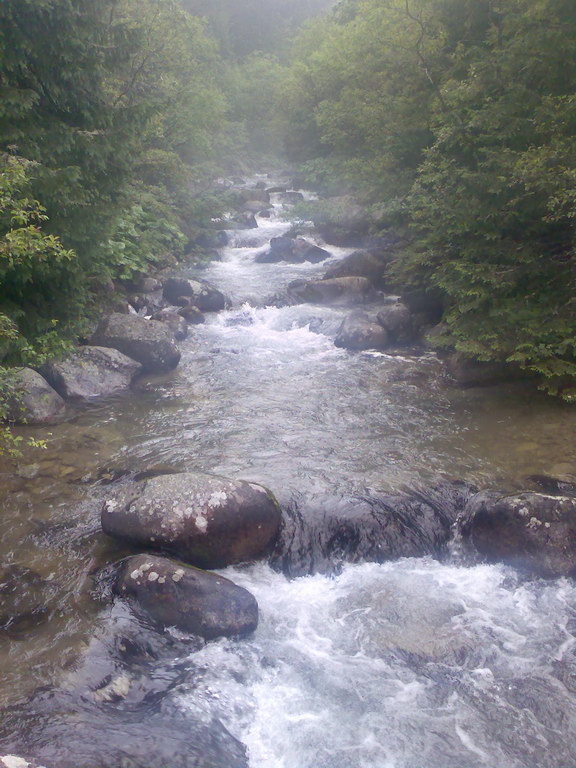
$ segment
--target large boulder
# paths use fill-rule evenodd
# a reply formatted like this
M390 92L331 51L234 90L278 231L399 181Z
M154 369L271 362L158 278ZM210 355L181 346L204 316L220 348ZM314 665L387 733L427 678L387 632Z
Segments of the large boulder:
M223 293L206 281L197 279L193 279L170 277L165 280L164 285L164 296L166 300L173 304L181 304L181 298L187 299L190 304L195 306L202 312L217 312L225 309L227 302L226 298Z
M142 364L142 370L146 372L166 372L176 367L180 360L180 352L174 341L172 331L162 323L134 315L128 315L113 313L101 321L91 340L91 344L104 347L110 347L119 351Z
M50 362L44 365L41 370L47 380L64 399L76 401L88 400L98 396L113 395L128 389L133 379L142 369L142 365L116 349L97 346L84 346L77 348L66 360Z
M385 284L384 275L386 264L383 260L371 252L364 250L358 250L346 256L335 264L329 267L324 276L325 279L356 276L360 277L364 277L371 281L374 286L378 288L383 288Z
M258 607L255 598L247 591L222 576L180 564L163 557L138 554L123 561L113 589L119 596L132 598L141 609L156 622L163 626L174 626L182 630L209 640L219 637L243 636L254 631L258 623Z
M294 238L288 236L274 237L270 242L270 250L256 257L255 261L258 263L275 263L283 261L291 263L302 263L306 262L317 263L322 261L329 257L330 253L324 249L300 237Z
M358 245L373 223L369 212L352 197L346 195L326 199L319 208L318 213L313 216L314 224L327 243L345 247Z
M308 281L300 279L291 282L288 286L288 295L291 300L300 303L304 302L336 306L350 306L368 303L375 300L378 295L369 280L363 277L343 277L324 280L312 280Z
M217 231L209 230L204 230L195 237L194 243L199 247L208 250L213 249L217 249L227 246L229 238L226 232L222 230Z
M415 341L416 337L413 318L411 313L407 306L403 303L398 301L387 304L380 310L377 316L378 323L387 331L393 343L401 345L411 344Z
M576 498L567 496L555 496L529 492L503 496L493 492L484 492L473 497L466 507L461 524L462 535L481 555L491 562L502 562L527 571L532 575L551 578L571 576L576 575Z
M286 204L294 204L300 202L304 200L304 196L301 192L293 191L288 191L286 192L280 193L279 199L281 203Z
M489 386L506 382L529 378L529 374L516 365L498 361L485 362L471 358L460 352L455 352L447 357L445 361L447 371L457 384L463 388Z
M333 573L345 563L355 563L368 561L380 563L403 557L442 556L446 554L454 522L476 490L465 483L445 481L426 488L397 493L366 492L357 496L295 495L283 508L284 516L282 530L272 560L272 565L292 577L316 573Z
M171 308L166 308L157 313L152 316L152 319L158 322L164 323L172 332L176 341L187 339L188 333L188 323L183 315Z
M346 317L342 323L335 340L335 345L338 347L352 350L385 349L390 345L390 339L387 330L381 325L369 314L361 310L357 310Z
M237 190L237 195L244 203L252 201L257 201L266 203L270 203L270 194L267 190L260 187L256 187L252 188L245 188Z
M281 517L277 502L268 490L257 484L198 473L183 473L156 477L123 488L104 503L101 516L103 530L109 535L136 545L162 549L175 553L185 561L202 568L220 568L235 563L252 560L266 552L278 533Z
M40 374L28 367L8 372L4 383L6 395L6 420L16 423L24 423L34 425L54 423L63 415L66 407L65 401L48 383Z
M249 201L243 204L240 210L242 213L246 213L259 214L264 211L268 210L272 207L271 204L260 201L252 200L254 201Z

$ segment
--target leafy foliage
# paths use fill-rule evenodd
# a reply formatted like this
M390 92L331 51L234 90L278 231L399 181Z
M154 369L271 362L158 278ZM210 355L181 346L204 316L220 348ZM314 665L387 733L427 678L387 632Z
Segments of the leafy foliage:
M439 288L444 293L449 340L456 348L481 360L510 360L545 376L547 389L576 399L576 322L574 253L576 204L576 7L568 0L365 0L340 4L331 18L317 22L300 37L287 85L284 119L288 150L321 180L341 179L350 188L381 204L385 220L410 232L412 244L397 256L390 277L400 284Z

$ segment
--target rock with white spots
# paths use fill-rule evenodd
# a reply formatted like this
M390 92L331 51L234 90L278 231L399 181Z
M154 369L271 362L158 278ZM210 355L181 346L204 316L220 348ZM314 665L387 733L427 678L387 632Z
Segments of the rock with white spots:
M258 607L255 598L247 591L222 576L187 566L163 557L148 555L138 555L123 561L115 583L114 591L117 595L128 598L157 623L163 626L174 626L182 630L209 640L219 637L243 636L254 631L258 623Z
M568 496L557 496L528 492L505 496L489 492L475 495L466 507L461 526L463 536L481 555L491 562L503 562L528 572L532 575L550 578L576 576L576 499Z
M133 544L172 552L185 561L202 568L218 568L241 562L249 561L266 554L276 538L281 522L280 509L271 492L257 484L198 473L183 473L154 477L125 487L104 502L101 515L103 531L113 537Z
M38 762L27 760L19 756L11 754L8 754L0 756L0 768L45 768L45 766L40 766Z

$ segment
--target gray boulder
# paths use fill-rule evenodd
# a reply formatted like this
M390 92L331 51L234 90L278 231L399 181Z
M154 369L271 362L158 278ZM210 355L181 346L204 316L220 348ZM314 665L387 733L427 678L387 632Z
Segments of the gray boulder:
M370 280L373 285L378 288L383 288L385 283L384 276L386 264L374 254L364 250L357 250L342 259L337 263L329 267L323 278L328 279L353 276L364 277Z
M187 339L188 334L188 324L185 318L178 312L172 309L164 309L152 316L153 320L164 323L172 332L176 341Z
M288 204L292 204L300 202L304 200L304 196L302 193L294 191L287 191L280 194L279 198L281 203Z
M144 555L138 555L123 561L113 589L119 596L132 598L141 609L156 622L163 626L174 626L186 632L211 640L220 637L242 636L254 632L258 623L258 606L254 597L247 591L222 576L180 564L163 557Z
M166 372L176 367L180 360L180 353L174 341L172 331L162 323L134 315L126 315L115 313L101 321L91 340L91 344L104 347L110 347L141 363L143 372Z
M42 616L48 610L47 601L51 593L50 585L34 571L26 567L15 565L11 565L0 569L0 629L4 630L19 626L24 622L36 617Z
M204 280L171 277L165 280L163 289L165 299L173 304L178 304L180 299L184 297L193 305L203 312L217 312L225 309L227 301L223 293Z
M249 201L243 204L240 210L243 213L247 213L258 214L262 212L271 208L271 204L260 201L252 200L254 201Z
M63 415L66 407L65 402L40 374L28 367L8 372L6 382L6 401L7 409L6 416L7 420L16 423L24 423L34 425L54 423Z
M246 188L237 190L238 197L244 202L257 201L267 203L270 201L270 193L265 189L256 187L254 188Z
M198 473L183 473L155 477L123 488L104 503L101 516L103 530L109 535L136 545L163 549L174 553L187 562L202 568L219 568L235 563L252 560L265 552L277 536L281 517L277 502L268 490L257 484Z
M317 263L322 261L329 257L330 253L324 249L300 237L294 238L288 236L274 237L270 242L270 251L259 255L255 260L258 263L276 263L282 261L292 263L302 263L306 262Z
M83 346L75 350L66 360L47 363L41 369L44 376L57 392L66 400L81 401L100 396L113 395L128 389L133 379L142 369L142 365L116 349L97 346Z
M374 318L364 311L359 310L352 313L346 317L341 325L335 340L335 346L351 350L386 349L390 343L389 335L386 329L376 322Z
M481 555L491 562L502 562L528 572L532 575L549 578L576 576L576 499L568 496L554 496L529 492L505 496L489 492L475 495L466 506L461 524L462 535L474 548Z
M386 329L389 334L392 341L397 344L402 345L410 344L414 342L416 338L412 314L406 305L401 302L394 302L386 305L380 310L377 316L378 323Z
M178 309L178 314L184 318L188 324L201 324L205 323L205 317L199 309L193 305L189 304Z
M336 306L350 306L368 303L375 300L378 295L369 280L363 277L343 277L323 280L312 280L308 281L300 279L291 282L288 286L288 295L291 300L300 303L304 302Z

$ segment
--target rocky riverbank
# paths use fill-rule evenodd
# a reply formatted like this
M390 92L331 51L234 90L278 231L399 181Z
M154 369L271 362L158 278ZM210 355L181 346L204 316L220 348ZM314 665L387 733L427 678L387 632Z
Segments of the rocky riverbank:
M272 459L275 443L293 441L296 430L286 436L274 418L299 404L279 398L268 413L266 438L250 456L240 450L234 473L224 477L214 461L206 472L177 462L158 467L148 460L130 468L101 466L95 476L75 480L91 486L89 535L104 547L86 574L102 613L98 629L55 687L40 691L7 712L1 735L6 768L44 765L48 768L113 768L121 759L134 766L247 766L249 757L240 741L208 709L181 711L175 694L186 681L202 679L202 669L195 669L195 653L220 638L246 644L260 622L257 601L249 590L219 573L205 571L264 560L289 577L341 573L348 563L390 563L400 558L433 558L445 563L453 557L455 544L463 563L485 562L511 564L528 578L572 578L576 573L576 485L569 479L540 476L522 482L522 491L444 479L388 492L373 488L327 493L337 474L327 466L331 453L315 464L316 477L330 478L319 492L310 484L261 483L253 468L255 456ZM281 181L270 188L242 186L238 191L239 207L218 231L216 246L234 243L259 270L316 268L320 274L291 276L262 310L293 311L310 306L305 326L326 330L326 369L337 360L351 367L360 354L427 360L439 310L428 297L386 293L385 267L394 246L393 239L375 241L367 232L355 207L333 227L324 223L322 242L308 226L278 234L251 252L250 233L275 214L274 205L289 206L304 195ZM47 424L66 417L66 408L85 408L103 398L129 392L138 376L173 372L184 358L176 340L194 345L194 331L187 326L205 319L207 328L248 329L255 318L217 283L184 273L144 277L126 315L117 312L103 318L88 345L80 346L68 360L21 373L23 392L14 403L16 417ZM6 600L4 630L39 627L48 618L56 584L32 570L9 566L3 571L0 589ZM325 436L335 432L346 453L346 409L341 405L340 419L314 410L310 424L320 422ZM248 366L264 354L264 367L252 389L265 388L264 377L283 362L257 349ZM209 427L218 450L227 450L215 414ZM302 330L291 314L283 335ZM368 453L360 466L361 486L369 464ZM186 366L200 365L200 355L194 350ZM210 345L217 368L222 346ZM236 419L239 404L232 398L227 407ZM233 360L238 351L234 343L223 351ZM326 378L318 378L311 386L322 390ZM85 533L79 539L79 552L86 552ZM360 394L367 384L361 378L354 384ZM250 420L239 440L249 439ZM362 410L368 430L370 413ZM185 440L185 423L177 433Z

